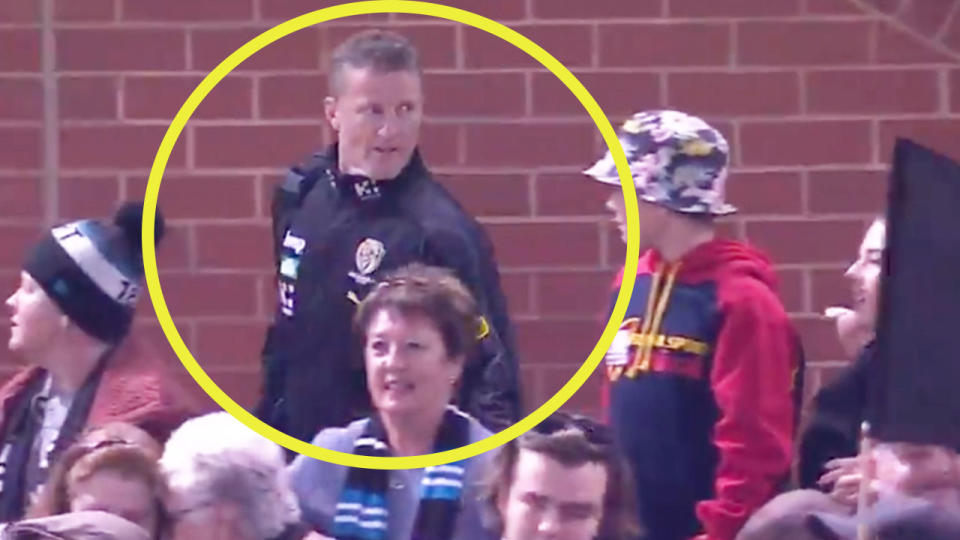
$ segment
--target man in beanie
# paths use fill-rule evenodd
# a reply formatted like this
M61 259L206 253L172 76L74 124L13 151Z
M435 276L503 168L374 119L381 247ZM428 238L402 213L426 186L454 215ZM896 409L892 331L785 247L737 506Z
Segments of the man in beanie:
M678 111L649 111L636 114L621 127L619 137L629 163L637 192L640 253L637 280L626 315L605 360L605 406L616 434L634 470L642 521L653 540L705 539L731 540L753 511L774 495L789 474L798 395L794 379L802 364L798 339L777 296L775 275L765 255L742 243L716 238L714 218L735 212L735 208L724 202L724 185L728 170L729 145L721 134L702 120ZM607 203L626 242L625 207L614 162L609 153L584 173L612 187Z
M34 247L23 266L20 287L8 298L11 332L7 348L27 365L0 389L0 523L20 519L31 494L44 482L50 465L84 428L116 421L134 423L162 441L187 415L160 360L115 352L130 330L136 302L142 291L141 229L142 205L129 203L118 212L112 224L87 219L52 228ZM163 235L163 220L158 216L156 227L157 242Z

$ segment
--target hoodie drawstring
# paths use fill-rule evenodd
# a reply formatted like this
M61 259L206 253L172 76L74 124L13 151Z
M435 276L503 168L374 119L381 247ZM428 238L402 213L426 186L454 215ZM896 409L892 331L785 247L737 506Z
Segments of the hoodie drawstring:
M653 348L657 343L657 337L663 322L663 318L668 305L676 277L679 272L681 264L679 262L673 265L666 264L660 269L656 270L652 276L651 284L648 296L646 309L639 337L637 356L638 361L633 363L628 372L628 376L635 376L638 371L643 372L649 371ZM663 278L663 274L667 274L664 283L661 289L660 283Z

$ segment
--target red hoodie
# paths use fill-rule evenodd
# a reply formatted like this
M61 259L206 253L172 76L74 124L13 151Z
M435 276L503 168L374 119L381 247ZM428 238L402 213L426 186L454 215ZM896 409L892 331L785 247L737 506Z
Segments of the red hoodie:
M776 278L766 257L754 248L728 240L714 240L696 247L676 263L664 263L653 250L641 256L634 292L616 345L608 352L606 406L634 467L645 525L655 533L662 522L663 536L695 534L699 527L709 540L732 540L753 511L770 499L788 475L792 456L795 413L794 378L800 362L799 343L776 293Z

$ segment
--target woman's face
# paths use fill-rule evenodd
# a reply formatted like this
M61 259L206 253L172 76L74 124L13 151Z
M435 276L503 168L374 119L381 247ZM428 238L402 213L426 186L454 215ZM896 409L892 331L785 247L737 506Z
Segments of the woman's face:
M859 323L872 330L876 323L877 309L883 252L886 241L886 224L881 221L876 221L867 231L860 246L857 259L846 271L845 276L851 283L853 298L853 310Z
M28 359L35 358L42 355L42 351L50 346L64 327L64 315L35 280L27 272L21 272L21 280L19 288L6 300L10 313L10 337L8 343L8 350Z
M432 320L423 315L403 314L396 309L385 308L375 314L368 325L364 352L368 389L373 404L381 414L399 416L410 414L435 413L443 410L451 400L454 388L461 374L464 358L450 358L440 332Z
M115 514L141 526L146 531L153 533L158 525L157 504L156 498L149 485L139 476L122 474L113 470L100 470L83 479L74 482L70 487L70 511L88 511L97 510Z

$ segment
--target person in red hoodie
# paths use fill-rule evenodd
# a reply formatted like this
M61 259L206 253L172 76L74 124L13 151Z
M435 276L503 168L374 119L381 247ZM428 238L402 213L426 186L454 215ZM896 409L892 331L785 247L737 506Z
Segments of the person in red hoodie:
M716 238L715 218L737 211L724 201L724 186L728 170L729 146L721 133L700 119L678 111L639 112L623 124L618 135L629 163L637 192L640 253L637 278L627 313L605 358L606 383L604 398L607 415L634 471L641 518L651 540L732 540L752 513L774 495L789 477L802 361L799 341L777 296L777 281L768 258L758 250L743 243ZM584 173L613 187L607 204L626 242L626 216L616 168L609 152ZM618 290L623 270L613 286Z

